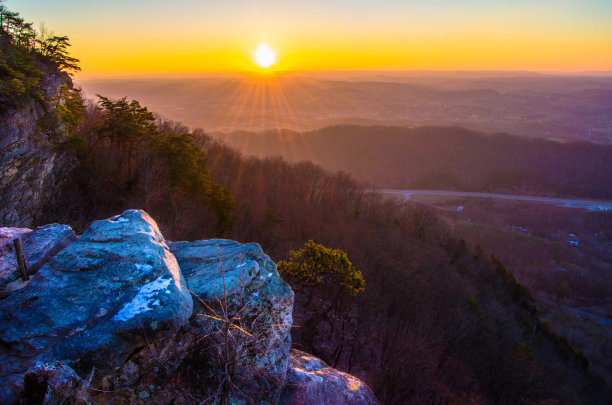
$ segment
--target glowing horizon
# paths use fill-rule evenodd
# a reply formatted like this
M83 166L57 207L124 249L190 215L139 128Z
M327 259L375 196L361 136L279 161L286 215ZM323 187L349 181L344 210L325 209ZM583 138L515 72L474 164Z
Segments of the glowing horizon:
M271 68L272 66L276 64L276 55L274 51L269 48L266 44L260 43L257 48L254 54L254 58L255 62L260 68L267 69Z
M79 77L191 74L231 72L257 72L263 70L254 62L253 53L262 42L276 52L276 63L270 66L269 71L349 71L372 70L404 71L413 70L520 70L544 72L612 71L612 3L604 0L508 1L467 0L459 4L450 0L433 0L427 3L410 1L336 0L333 4L320 0L304 3L289 3L276 0L230 0L223 4L206 5L187 0L177 0L170 5L158 0L109 1L92 3L73 0L6 0L6 6L37 26L42 22L57 34L69 36L72 44L71 53L81 60L82 72Z

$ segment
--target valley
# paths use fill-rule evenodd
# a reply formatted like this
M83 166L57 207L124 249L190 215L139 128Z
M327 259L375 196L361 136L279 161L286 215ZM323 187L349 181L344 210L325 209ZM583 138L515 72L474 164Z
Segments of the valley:
M539 74L528 72L426 72L308 72L280 73L272 78L229 74L175 78L154 77L147 79L113 78L105 79L82 79L77 82L88 95L103 94L116 98L126 96L141 101L154 111L193 127L202 127L209 131L230 132L238 130L257 132L267 130L286 129L296 131L312 131L326 126L353 124L415 127L424 126L457 126L490 133L500 132L563 141L584 141L612 144L612 76L592 75Z
M535 297L542 319L550 323L555 330L583 352L589 361L608 382L612 385L612 365L609 354L612 349L612 299L609 293L612 289L612 213L608 211L587 210L582 207L560 207L549 203L456 195L417 192L411 195L410 204L422 204L436 208L438 214L447 220L455 235L488 255L493 255L501 260L520 282L529 288ZM392 198L399 194L388 194Z

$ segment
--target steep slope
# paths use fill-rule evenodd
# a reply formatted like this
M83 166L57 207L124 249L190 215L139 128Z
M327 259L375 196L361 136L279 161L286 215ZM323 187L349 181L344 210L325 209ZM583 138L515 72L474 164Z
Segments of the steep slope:
M75 156L60 149L60 145L66 142L81 119L82 101L79 91L74 89L68 72L81 69L77 66L78 60L70 56L67 51L69 45L68 38L36 32L18 13L9 11L4 5L0 4L0 61L0 202L0 224L7 226L17 225L30 226L35 222L44 206L53 199L77 163Z
M418 205L394 203L365 190L347 174L326 172L310 163L290 164L279 158L242 158L237 151L210 140L205 147L210 160L212 178L231 189L240 207L238 220L231 237L239 240L257 240L275 260L286 259L290 250L299 248L309 239L346 252L355 266L362 272L366 282L365 291L354 297L340 294L331 285L306 286L288 278L296 293L294 341L297 348L313 353L332 365L361 377L372 387L381 401L388 404L451 403L537 403L555 400L564 403L604 404L611 399L609 389L591 370L584 358L540 320L529 291L514 280L501 263L481 249L471 250L464 242L453 238L450 231L433 210Z
M59 191L76 164L76 158L72 154L58 149L59 140L66 137L66 127L60 121L51 119L57 107L56 102L62 86L72 87L72 82L67 74L58 71L43 75L39 90L42 98L30 99L19 106L5 110L0 117L0 199L3 203L0 207L0 223L6 226L32 226L39 215L41 210Z

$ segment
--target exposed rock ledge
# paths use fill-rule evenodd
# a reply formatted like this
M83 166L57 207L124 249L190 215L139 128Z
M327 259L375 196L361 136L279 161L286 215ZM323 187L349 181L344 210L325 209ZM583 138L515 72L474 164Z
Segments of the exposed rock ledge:
M243 244L226 240L213 240L173 243L165 241L154 221L144 211L130 210L119 216L95 222L78 239L67 226L49 225L32 230L21 228L0 228L0 325L0 404L29 403L128 403L191 404L203 403L312 404L377 404L370 389L358 379L328 367L320 360L301 352L290 352L290 329L292 324L293 292L277 273L275 265L257 244ZM32 277L24 283L18 276L11 246L13 237L21 237Z
M42 99L35 98L19 108L6 110L0 117L0 202L0 224L7 226L32 226L41 215L41 208L50 203L62 188L77 163L76 157L71 153L60 151L49 138L54 134L64 134L65 128L60 122L51 122L44 124L46 114L57 108L51 100L58 95L58 90L62 85L73 86L70 78L64 71L43 75L39 89Z

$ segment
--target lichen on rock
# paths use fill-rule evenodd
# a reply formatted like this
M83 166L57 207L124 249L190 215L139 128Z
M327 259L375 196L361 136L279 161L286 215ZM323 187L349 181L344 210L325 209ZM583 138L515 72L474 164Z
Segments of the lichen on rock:
M259 398L255 402L261 404L273 404L277 402L286 380L291 342L290 331L292 323L293 293L289 286L280 278L275 265L257 244L241 244L232 240L216 240L171 243L170 248L177 258L189 287L197 297L195 315L191 323L197 334L210 337L205 344L197 346L192 354L193 370L204 378L210 388L206 395L214 395L217 388L225 386L229 392L223 393L228 400L239 403L249 403L248 398ZM221 369L229 372L209 373L205 369ZM242 388L238 389L228 386L229 382ZM219 321L226 317L227 322Z
M64 361L82 375L90 372L94 367L101 373L107 373L122 365L135 349L147 344L147 340L154 340L175 332L187 322L192 312L192 299L186 289L175 259L168 249L154 221L144 211L127 211L120 217L126 220L118 223L115 219L94 222L82 236L55 256L33 276L27 286L0 301L0 322L4 326L0 332L0 339L3 344L0 350L0 361L3 365L0 375L0 382L5 377L22 374L35 363L56 360ZM153 311L143 311L118 323L114 318L136 298L143 286L160 277L173 281L165 287L170 293L157 295L158 304ZM150 271L142 271L134 265L145 262L150 266ZM150 325L154 320L159 324L154 330Z
M358 379L324 366L307 372L330 381L316 385L290 354L292 315L294 295L289 286L279 277L276 266L257 244L245 244L221 239L190 242L167 242L152 219L143 210L129 210L120 215L93 223L79 238L75 237L59 250L42 237L30 239L40 242L27 245L26 256L46 258L26 285L0 300L0 404L16 404L28 395L48 395L52 398L77 398L80 403L198 403L275 404L281 402L294 404L301 394L356 400L350 403L373 404L370 390ZM66 230L56 225L33 230L0 228L0 236L20 235L24 238L45 233L65 236ZM2 252L0 263L8 262L7 252ZM324 364L314 357L309 363Z

